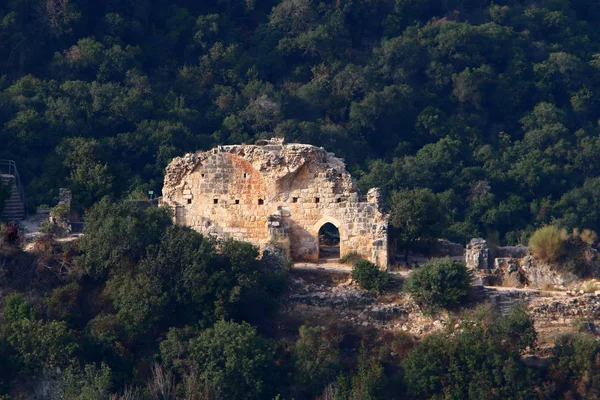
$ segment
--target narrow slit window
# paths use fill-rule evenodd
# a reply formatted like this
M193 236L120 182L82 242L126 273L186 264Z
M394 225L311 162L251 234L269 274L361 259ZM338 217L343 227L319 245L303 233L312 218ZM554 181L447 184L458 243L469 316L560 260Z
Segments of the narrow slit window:
M218 204L219 200L217 199L213 199L213 204Z
M247 178L247 173L244 173L243 176L243 178Z
M264 200L262 199L258 199L258 205L263 205L264 204Z
M318 197L315 198L315 203L320 203L320 198Z
M298 202L298 198L297 197L293 197L292 199L292 203L297 203Z
M202 172L201 177L204 178L205 176L204 172L203 174Z

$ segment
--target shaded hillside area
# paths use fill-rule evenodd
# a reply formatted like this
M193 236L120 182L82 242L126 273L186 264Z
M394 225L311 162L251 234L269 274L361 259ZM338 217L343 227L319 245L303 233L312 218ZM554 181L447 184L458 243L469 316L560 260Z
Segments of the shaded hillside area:
M600 179L598 175L600 88L600 6L594 1L435 0L273 1L171 1L11 0L0 3L0 158L15 159L27 184L29 207L56 203L59 186L69 186L82 207L88 207L104 195L138 198L161 189L163 169L172 157L218 144L248 142L273 136L321 146L345 158L363 187L381 186L389 200L399 188L424 188L446 219L434 234L458 241L480 236L509 244L518 242L538 226L553 221L561 227L598 230Z
M471 273L464 264L450 259L437 259L410 273L391 276L365 260L358 260L352 270L287 269L280 263L257 258L258 250L247 242L215 241L185 227L173 226L167 210L158 208L141 209L132 203L101 201L89 210L84 237L67 241L45 236L27 245L27 251L7 242L0 229L0 391L1 399L136 400L245 400L524 399L592 399L600 396L600 344L596 339L600 297L593 294L571 297L561 292L535 293L523 290L502 294L494 289L493 297L524 304L531 295L529 307L505 308L485 304L471 291Z

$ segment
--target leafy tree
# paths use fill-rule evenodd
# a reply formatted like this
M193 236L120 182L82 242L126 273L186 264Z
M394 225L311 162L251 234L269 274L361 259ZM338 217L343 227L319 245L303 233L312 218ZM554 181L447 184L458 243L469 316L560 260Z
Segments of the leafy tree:
M137 204L130 202L113 203L109 199L104 198L90 209L86 215L85 234L80 246L84 254L83 262L86 272L97 280L126 267L128 263L134 263L140 260L146 253L146 247L158 243L165 228L171 224L169 210L162 208L140 208Z
M111 389L113 385L111 369L103 363L98 367L93 364L87 364L82 368L71 366L66 369L63 374L61 380L61 384L64 398L71 400L99 400L108 399L111 393Z
M441 204L437 196L428 189L404 189L391 194L391 203L390 222L393 228L397 231L396 235L399 247L404 249L405 262L407 260L409 251L418 239L425 242L437 239L442 232L445 214Z
M64 164L70 171L69 178L69 182L77 200L84 207L90 207L94 202L111 193L112 189L112 177L108 171L108 166L98 161L96 153L99 143L94 140L86 140L82 138L75 138L64 141L58 149L64 159Z
M449 308L458 306L466 302L471 294L471 287L472 273L468 270L464 264L447 258L443 259L437 259L427 264L412 272L407 279L404 285L404 289L417 301L428 307L437 308L435 307Z
M20 361L28 368L37 368L42 367L51 368L62 367L67 365L77 347L74 339L63 321L51 321L45 322L40 320L30 319L22 319L12 323L9 328L8 342L15 350Z
M188 228L174 226L167 229L157 245L150 248L147 256L139 263L139 270L167 292L168 299L181 309L181 316L189 321L200 321L204 326L209 326L218 318L236 318L241 319L264 314L264 310L268 305L268 299L276 294L268 291L269 275L257 259L258 253L257 248L248 243L230 240L220 243L217 247L215 242ZM155 302L148 299L149 303L156 307ZM146 293L151 296L152 291Z
M138 274L134 276L128 273L113 276L107 283L107 287L108 295L117 311L116 317L130 335L143 334L147 334L156 322L162 319L166 311L166 307L168 300L168 293L164 290L160 279L155 276L149 276L145 274Z
M181 364L194 373L201 384L201 388L206 390L214 399L255 399L264 398L272 392L271 386L274 381L275 366L274 361L274 349L271 343L259 336L249 324L219 321L215 326L200 333L195 333L188 339L182 342L177 330L172 329L167 336L167 340L161 344L161 353L164 360L171 365L175 363ZM176 347L181 350L173 351Z

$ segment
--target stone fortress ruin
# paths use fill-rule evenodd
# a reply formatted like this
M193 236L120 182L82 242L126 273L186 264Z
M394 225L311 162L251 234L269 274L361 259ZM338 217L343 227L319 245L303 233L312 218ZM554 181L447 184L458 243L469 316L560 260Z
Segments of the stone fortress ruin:
M282 139L261 140L254 145L236 145L220 146L208 151L177 157L168 165L164 182L162 203L173 207L176 224L188 226L205 235L249 241L262 249L273 243L283 246L294 261L316 261L323 258L339 258L353 251L382 267L388 266L388 242L387 238L388 216L382 211L380 189L371 189L364 198L358 191L342 159L318 147L304 144L284 144Z

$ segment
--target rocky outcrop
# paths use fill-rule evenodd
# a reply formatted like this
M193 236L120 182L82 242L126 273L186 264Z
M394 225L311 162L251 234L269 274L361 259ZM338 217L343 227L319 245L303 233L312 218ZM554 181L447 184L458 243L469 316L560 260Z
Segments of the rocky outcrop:
M578 277L571 273L557 271L551 266L536 259L532 256L527 256L520 260L520 265L530 287L541 288L553 288L564 289L569 285L577 281Z

